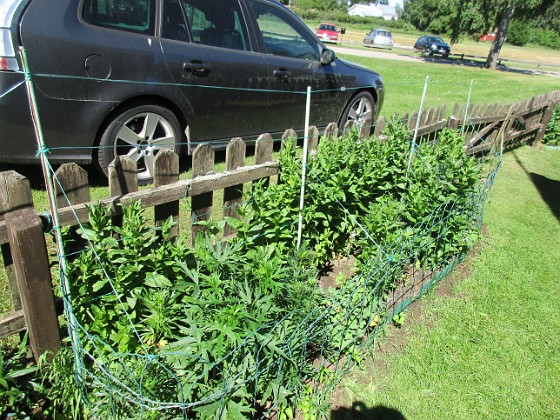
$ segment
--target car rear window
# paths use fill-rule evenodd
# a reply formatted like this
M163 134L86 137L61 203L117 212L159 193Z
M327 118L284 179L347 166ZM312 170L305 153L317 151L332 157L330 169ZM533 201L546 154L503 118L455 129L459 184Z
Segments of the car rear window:
M85 0L82 12L82 18L87 22L96 26L131 32L154 35L155 21L155 0Z

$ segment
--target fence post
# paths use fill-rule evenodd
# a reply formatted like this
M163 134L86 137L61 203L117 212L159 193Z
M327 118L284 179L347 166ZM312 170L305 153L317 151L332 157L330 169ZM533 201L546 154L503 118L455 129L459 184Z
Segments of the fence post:
M324 136L324 140L331 141L338 136L338 125L333 122L328 124L325 130Z
M138 190L138 178L136 162L125 156L118 156L109 165L108 169L109 191L111 197L118 197ZM119 215L114 217L113 218L113 226L122 226L123 215Z
M193 245L194 245L198 232L204 229L195 223L201 221L208 220L212 211L213 199L213 191L208 192L191 197L192 218L191 239ZM207 143L197 146L192 155L192 177L193 179L199 176L203 176L208 174L214 170L215 153L211 145Z
M29 180L15 171L12 170L0 173L0 220L4 219L7 213L20 209L33 207L33 200ZM4 262L7 278L9 283L12 302L14 311L20 311L22 307L15 270L12 253L10 245L7 243L1 245L1 250Z
M281 149L284 149L285 145L285 144L288 140L292 140L297 143L298 139L298 137L297 132L293 129L286 129L283 133L281 139Z
M47 350L55 354L60 347L60 335L53 294L51 277L47 250L41 220L32 208L28 208L10 213L5 216L7 232L12 251L16 275L28 332L30 344L36 363Z
M269 134L263 134L258 137L256 142L255 151L255 164L259 165L268 162L272 161L272 157L274 142L272 136ZM270 177L268 177L265 182L266 187L270 184Z
M457 130L459 127L460 122L457 118L452 115L452 116L449 117L447 121L447 128L454 130Z
M169 149L163 149L156 154L154 161L154 186L157 187L164 185L171 184L179 180L179 157L176 153ZM178 220L179 216L179 201L174 201L156 206L155 205L154 212L155 226L161 226L165 220L172 216L175 223L170 232L170 238L174 238L178 236L179 230Z
M56 197L57 207L62 208L74 205L90 202L90 193L88 175L85 170L75 163L65 163L58 168L54 175L54 188ZM78 234L78 228L74 226L70 229L69 236L72 240L70 247L66 250L66 254L69 255L86 245L87 241Z
M555 102L549 101L547 105L544 109L543 116L541 120L542 127L539 130L536 135L533 143L533 147L540 147L543 138L547 127L549 123L553 113L556 106Z
M60 208L67 207L71 205L86 203L90 201L90 194L88 176L87 172L85 170L75 163L65 163L59 167L54 176L54 183L57 205Z
M371 119L367 118L359 125L359 139L363 141L368 139L371 135L372 122Z
M246 150L246 146L242 139L238 138L234 138L229 143L226 150L226 170L229 171L244 166ZM224 189L224 218L229 217L238 218L238 207L242 201L243 191L243 184L239 184ZM235 232L232 227L226 224L224 231L224 237L230 235Z
M349 135L354 128L355 126L355 124L354 120L348 120L345 124L343 130L343 135L345 136Z
M308 132L308 145L309 155L312 156L316 155L319 141L319 131L316 126L310 126Z
M382 132L385 128L387 124L385 116L380 116L376 122L375 126L374 135L376 137L377 137L381 136Z

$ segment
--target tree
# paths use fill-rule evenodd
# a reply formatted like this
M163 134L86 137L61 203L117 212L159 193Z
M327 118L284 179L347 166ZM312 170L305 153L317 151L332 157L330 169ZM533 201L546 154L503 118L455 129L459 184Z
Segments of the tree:
M418 0L414 1L409 1L405 2L403 11L400 17L420 31L426 31L435 34L441 34L445 33L449 30L451 17L454 12L456 5L454 5L452 0Z
M491 28L495 29L496 36L491 46L485 65L486 68L495 69L497 64L501 49L507 37L509 26L513 18L518 17L526 19L532 17L544 14L547 10L554 2L554 0L468 0L458 2L456 11L451 20L451 43L457 42L462 35L484 32Z
M341 2L338 0L301 0L293 1L291 2L296 4L298 9L304 10L308 10L313 9L321 11L346 10L346 2Z

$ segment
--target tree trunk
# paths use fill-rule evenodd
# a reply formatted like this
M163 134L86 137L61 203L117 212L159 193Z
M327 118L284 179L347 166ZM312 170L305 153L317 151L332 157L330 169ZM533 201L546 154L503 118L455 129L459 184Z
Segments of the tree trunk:
M497 65L498 60L501 49L506 39L510 23L514 13L515 7L510 0L507 7L504 11L500 19L499 25L496 32L496 36L493 42L488 56L484 67L486 68L495 69Z

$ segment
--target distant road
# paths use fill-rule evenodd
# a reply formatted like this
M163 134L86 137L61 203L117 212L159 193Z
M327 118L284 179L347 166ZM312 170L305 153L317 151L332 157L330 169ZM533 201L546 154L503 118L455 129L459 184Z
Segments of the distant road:
M357 49L334 46L330 48L337 53L359 56L364 57L387 59L403 61L416 62L427 62L419 57L415 57L404 55L399 54L394 52L390 53L379 49L371 48L367 48Z

